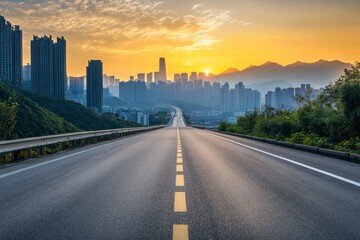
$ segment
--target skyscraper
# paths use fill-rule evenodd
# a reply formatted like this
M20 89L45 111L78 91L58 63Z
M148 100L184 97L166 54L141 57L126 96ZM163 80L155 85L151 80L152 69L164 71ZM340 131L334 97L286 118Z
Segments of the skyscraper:
M142 81L145 82L145 74L143 73L138 73L137 75L137 79L138 81Z
M160 58L159 63L159 80L163 81L167 81L166 67L165 58Z
M87 100L86 105L88 108L92 108L95 109L100 112L103 104L103 65L101 61L99 60L92 60L88 62L86 80L87 78Z
M22 32L19 26L12 26L10 22L6 21L4 17L0 15L0 79L6 83L16 87L21 87L22 83Z
M54 98L57 99L65 99L65 88L67 80L66 63L66 41L63 36L62 38L57 38L57 41L54 45Z
M156 83L159 81L160 81L160 73L158 72L154 72L154 79Z
M196 72L191 72L189 79L190 81L194 81L198 79L198 76Z
M63 37L57 38L57 42L54 44L52 37L48 36L40 37L34 36L31 42L31 69L32 91L37 94L44 97L59 99L65 99L65 88L67 76L66 75L66 42Z
M147 78L146 81L147 79L147 83L149 86L151 82L152 84L153 78L153 73L151 72L147 74Z

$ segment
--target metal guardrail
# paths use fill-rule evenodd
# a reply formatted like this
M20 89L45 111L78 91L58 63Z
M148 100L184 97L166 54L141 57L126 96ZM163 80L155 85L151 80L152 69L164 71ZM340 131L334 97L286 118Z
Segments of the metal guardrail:
M0 141L0 154L11 153L14 155L17 155L14 153L24 150L34 148L42 148L50 145L69 142L75 142L79 140L84 140L92 138L97 142L99 137L109 136L116 137L120 137L142 132L158 129L166 126L160 125L162 126L143 127L133 128L126 128L105 130L95 131L81 132L65 134L45 136L5 141ZM16 159L16 156L12 157Z

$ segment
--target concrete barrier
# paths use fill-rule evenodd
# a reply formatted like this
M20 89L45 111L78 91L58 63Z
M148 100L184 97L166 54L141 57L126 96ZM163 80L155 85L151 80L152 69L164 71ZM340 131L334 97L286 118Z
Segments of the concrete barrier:
M312 146L311 146L300 144L293 144L293 148L300 150L309 151L309 152L318 153L318 149L320 148Z
M335 150L326 149L322 148L319 148L318 151L319 154L329 156L345 159L349 159L350 157L350 153L337 151Z

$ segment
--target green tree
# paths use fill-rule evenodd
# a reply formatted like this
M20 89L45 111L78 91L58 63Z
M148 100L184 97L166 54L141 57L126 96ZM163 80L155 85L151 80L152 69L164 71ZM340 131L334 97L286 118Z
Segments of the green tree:
M11 135L11 133L15 127L17 118L16 119L17 114L18 104L16 101L14 92L12 91L9 96L7 100L3 101L0 102L0 139L4 139Z

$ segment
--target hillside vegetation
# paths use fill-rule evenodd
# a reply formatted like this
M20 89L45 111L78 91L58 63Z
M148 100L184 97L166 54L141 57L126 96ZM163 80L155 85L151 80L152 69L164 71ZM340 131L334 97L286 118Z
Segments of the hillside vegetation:
M138 124L120 120L113 114L107 114L99 115L86 108L80 104L70 101L62 101L49 99L40 97L29 92L18 90L5 85L1 80L0 83L0 140L23 138L38 136L67 133L82 131L98 130L138 126Z
M355 153L360 153L360 63L358 63L349 70L346 69L343 75L335 82L327 86L322 94L316 99L311 101L309 96L299 97L296 100L303 105L298 109L294 111L280 110L276 110L266 105L262 112L257 112L238 118L236 124L221 123L219 130L275 139L283 141L291 142Z

